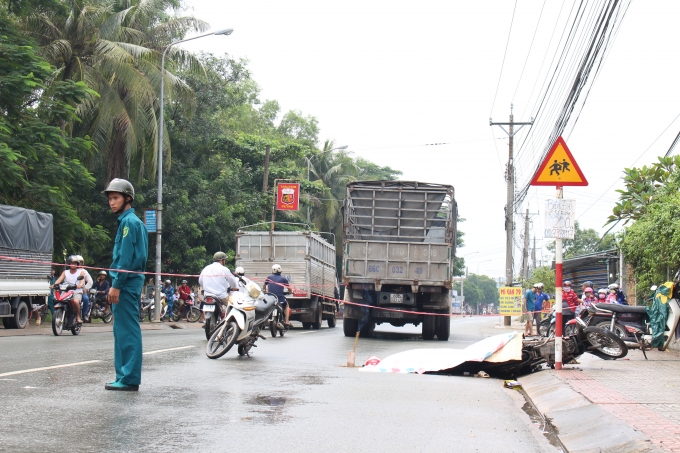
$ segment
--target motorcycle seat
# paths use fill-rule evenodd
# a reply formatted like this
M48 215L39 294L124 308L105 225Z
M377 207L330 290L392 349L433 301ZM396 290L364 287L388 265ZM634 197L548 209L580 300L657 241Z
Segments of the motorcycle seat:
M276 304L277 300L275 296L268 294L264 294L264 296L262 299L258 299L255 304L255 311L257 316L268 315Z
M617 304L607 303L598 303L594 305L596 308L606 310L612 311L618 313L627 313L646 314L646 306L630 306Z

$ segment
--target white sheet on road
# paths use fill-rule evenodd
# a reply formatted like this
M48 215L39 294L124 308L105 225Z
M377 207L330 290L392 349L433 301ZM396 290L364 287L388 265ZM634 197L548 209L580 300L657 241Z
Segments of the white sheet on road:
M433 372L453 368L465 362L481 362L491 357L494 353L499 352L491 359L495 362L517 359L521 359L522 337L516 332L510 332L487 338L471 345L464 349L418 349L410 350L391 355L382 360L378 365L362 367L359 371L370 372L403 373L418 373ZM505 345L509 345L506 351Z

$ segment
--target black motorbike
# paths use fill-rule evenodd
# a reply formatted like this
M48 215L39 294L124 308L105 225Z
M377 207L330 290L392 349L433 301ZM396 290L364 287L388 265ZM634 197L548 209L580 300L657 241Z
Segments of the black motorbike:
M191 322L192 323L197 322L201 314L201 310L200 310L194 306L193 300L187 298L182 305L173 311L173 313L170 318L171 318L173 322L178 322L180 319L185 318L187 322Z
M60 336L64 329L71 330L72 335L79 335L81 330L82 324L77 322L77 318L76 313L73 309L72 304L77 286L69 283L64 282L54 286L55 290L54 295L55 300L54 305L54 313L52 321L52 328L54 336ZM82 311L82 298L78 309ZM76 280L83 280L84 276L79 276Z
M97 289L90 289L89 293L91 303L88 311L85 315L85 320L89 322L92 318L101 319L105 323L111 323L113 316L111 310L108 306L107 301L107 296L104 294L97 294Z

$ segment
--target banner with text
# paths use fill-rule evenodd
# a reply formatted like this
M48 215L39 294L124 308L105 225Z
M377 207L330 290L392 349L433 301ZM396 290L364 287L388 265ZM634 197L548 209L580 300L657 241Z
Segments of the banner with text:
M499 291L500 299L499 314L506 316L520 316L522 313L522 302L523 292L521 287L501 287Z
M544 238L574 239L575 225L575 200L571 199L561 199L555 198L546 200L544 223L545 227L544 234Z
M300 183L279 183L277 189L277 210L284 210L297 211L299 208Z

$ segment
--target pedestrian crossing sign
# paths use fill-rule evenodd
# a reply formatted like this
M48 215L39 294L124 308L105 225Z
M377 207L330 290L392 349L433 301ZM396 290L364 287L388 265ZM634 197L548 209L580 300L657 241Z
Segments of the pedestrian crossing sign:
M561 135L553 145L531 181L531 185L536 186L587 186L588 183L580 168L571 153Z

